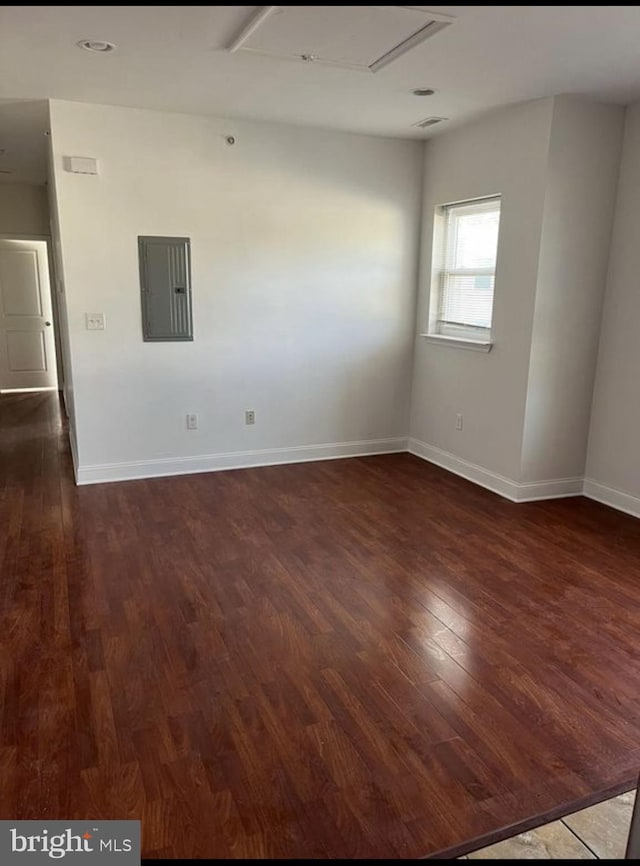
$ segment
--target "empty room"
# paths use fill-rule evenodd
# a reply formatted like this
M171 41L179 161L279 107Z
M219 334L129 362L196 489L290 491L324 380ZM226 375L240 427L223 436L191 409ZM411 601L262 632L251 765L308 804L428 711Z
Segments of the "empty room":
M633 815L640 762L640 340L640 80L640 6L4 6L0 8L0 864L26 864L97 857L100 863L235 859L616 859L640 857L640 809Z

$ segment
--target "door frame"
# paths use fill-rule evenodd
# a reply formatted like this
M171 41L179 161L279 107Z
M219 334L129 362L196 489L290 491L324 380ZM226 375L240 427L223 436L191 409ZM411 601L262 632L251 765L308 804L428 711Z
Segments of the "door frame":
M0 232L0 240L31 241L45 242L47 249L47 263L49 275L49 290L51 298L52 314L54 329L54 345L56 360L56 366L58 382L58 391L64 392L65 379L60 338L60 322L58 302L53 256L53 248L51 236L46 234L13 233L9 232Z

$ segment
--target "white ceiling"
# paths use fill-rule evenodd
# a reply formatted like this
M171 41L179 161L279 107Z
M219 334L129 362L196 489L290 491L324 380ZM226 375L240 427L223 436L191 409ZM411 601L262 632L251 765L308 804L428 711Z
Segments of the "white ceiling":
M624 104L640 97L640 67L638 49L640 6L455 6L411 7L455 16L455 22L376 73L274 57L243 50L230 54L226 48L259 6L0 6L0 148L7 148L0 167L13 163L16 175L0 175L0 180L39 177L32 158L23 161L14 144L21 136L10 126L19 110L7 110L6 101L56 98L185 112L299 123L372 134L425 138L499 105L560 93L583 94ZM340 7L312 7L308 12L309 31L305 31L305 13L295 6L301 26L295 28L293 51L307 52L306 43L313 41L313 17ZM74 44L83 37L117 42L118 50L105 56L80 50ZM448 116L449 122L426 132L411 125L430 115ZM418 86L435 88L436 95L420 99L410 92ZM360 30L351 37L355 55L359 49ZM340 23L340 36L344 42L344 16Z

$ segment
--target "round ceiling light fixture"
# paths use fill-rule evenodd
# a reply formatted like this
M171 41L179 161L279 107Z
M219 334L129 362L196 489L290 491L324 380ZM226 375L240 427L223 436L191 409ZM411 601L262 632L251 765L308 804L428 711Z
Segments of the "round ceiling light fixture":
M76 43L77 46L85 50L97 53L107 53L115 50L117 46L113 43L103 40L83 39Z
M428 88L417 88L412 91L413 95L420 96L431 96L435 94L435 90Z

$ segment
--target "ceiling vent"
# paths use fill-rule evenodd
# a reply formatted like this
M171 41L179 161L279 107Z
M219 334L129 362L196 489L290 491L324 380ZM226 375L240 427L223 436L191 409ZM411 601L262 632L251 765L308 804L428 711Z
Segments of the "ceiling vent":
M226 48L230 52L249 52L276 58L374 73L379 71L451 24L454 16L409 6L262 6L253 13Z
M442 117L432 116L415 123L413 126L424 129L448 120L448 118Z

